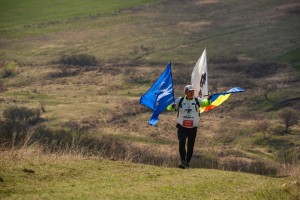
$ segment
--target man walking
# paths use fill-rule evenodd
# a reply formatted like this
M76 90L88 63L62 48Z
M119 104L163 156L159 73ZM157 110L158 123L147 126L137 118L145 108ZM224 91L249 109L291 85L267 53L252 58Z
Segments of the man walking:
M210 99L210 95L205 101L198 97L194 97L194 89L192 85L187 85L184 89L185 96L177 98L174 103L168 106L167 110L177 110L177 133L179 144L179 153L181 161L178 167L184 169L189 168L189 164L193 154L194 145L197 133L199 122L200 117L199 106L204 107L209 106L211 102ZM186 141L187 143L187 150L186 147Z

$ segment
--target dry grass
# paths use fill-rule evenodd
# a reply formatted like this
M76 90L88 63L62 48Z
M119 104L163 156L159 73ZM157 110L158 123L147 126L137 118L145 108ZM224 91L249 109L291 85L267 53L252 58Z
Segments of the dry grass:
M90 19L82 19L82 23L76 22L70 29L52 32L45 28L43 36L35 32L29 37L13 40L9 38L0 40L2 46L1 59L10 60L19 60L21 70L16 77L5 79L0 96L2 110L13 105L22 105L33 108L43 107L46 111L41 115L45 119L44 124L50 127L60 127L69 122L74 121L90 127L86 134L94 138L111 137L129 145L123 148L128 152L121 158L131 161L145 159L136 156L136 152L143 152L153 159L153 155L160 154L164 155L166 165L177 165L176 113L162 113L158 127L149 127L147 122L151 114L149 110L139 105L139 98L150 86L163 70L169 60L173 61L173 73L176 97L182 95L182 88L190 81L190 73L203 48L207 46L209 59L209 80L217 83L219 92L225 91L234 86L240 86L246 89L245 93L231 96L229 100L215 110L202 115L195 150L194 167L205 167L212 168L223 167L222 162L226 163L226 169L243 170L237 165L249 166L256 161L257 157L264 157L265 164L276 159L278 141L288 145L283 148L295 148L299 141L299 125L292 127L293 136L278 138L272 134L281 127L277 120L277 110L262 98L264 87L267 83L278 83L278 91L271 91L271 98L278 102L300 96L299 91L290 88L300 88L292 67L277 64L275 59L278 55L295 47L298 36L298 27L293 18L287 22L286 18L290 17L290 12L277 12L276 8L285 9L285 4L281 2L269 1L260 6L256 3L245 4L232 7L231 1L175 1L170 4L156 4L132 10L127 10L116 15ZM80 67L56 65L48 65L44 63L56 63L63 54L70 55L82 52L96 56L101 64L91 67ZM270 129L267 135L267 141L262 139L263 135L259 128L260 116L267 112L270 116ZM130 146L142 151L131 151ZM291 106L300 107L297 102ZM82 149L76 150L79 155ZM258 15L253 15L254 10Z
M90 127L85 134L95 138L110 137L129 143L123 147L127 153L120 158L114 155L115 159L120 159L148 162L150 160L136 156L136 150L132 151L130 147L135 147L154 160L156 155L164 154L166 156L164 161L153 161L153 163L163 163L168 166L176 166L178 158L177 152L176 123L176 114L171 112L161 114L158 126L150 128L147 122L151 114L150 110L139 105L139 96L147 90L148 82L152 82L161 70L159 66L151 67L141 65L137 67L123 65L122 67L111 65L88 68L82 68L67 66L71 70L78 70L77 74L70 76L55 76L63 68L53 65L40 71L41 67L23 67L23 71L17 77L9 79L6 85L10 89L3 93L3 97L8 104L1 104L4 106L20 104L32 107L38 107L42 105L45 110L42 116L46 121L47 126L51 127L55 126L60 127L69 122L75 121L84 126ZM263 155L265 160L262 166L267 165L270 157L274 158L276 151L268 155L269 147L252 146L258 141L263 140L263 133L259 131L259 120L254 119L261 113L248 110L252 100L245 94L238 94L232 96L228 101L215 110L202 115L195 150L195 157L193 167L224 168L231 170L254 171L250 168L234 166L246 155L249 160L253 160L247 164L254 163L258 156ZM276 118L270 118L270 133L275 128L277 123ZM223 150L220 146L236 147L236 151L226 151L220 156ZM255 148L258 152L244 154L243 148ZM174 70L174 76L179 76L180 70ZM76 152L88 151L81 147ZM218 70L212 66L212 70L215 74ZM292 129L298 131L298 125ZM213 165L209 163L210 158L214 163ZM219 88L219 90L227 90L228 88ZM127 79L126 75L130 75L131 79ZM226 159L226 165L221 163ZM276 77L276 73L269 76ZM267 133L269 140L271 134ZM150 75L150 80L145 74ZM251 93L251 88L246 91ZM176 86L178 90L182 87ZM18 87L21 83L23 87ZM294 139L298 140L296 135ZM236 156L235 152L239 152Z
M31 199L38 198L80 199L84 198L109 199L155 199L159 198L170 199L178 198L183 199L187 198L196 199L200 196L207 199L226 199L239 198L244 199L271 198L269 199L289 197L290 199L299 197L296 187L298 184L297 180L289 178L278 178L266 177L242 173L233 173L216 170L197 169L191 170L185 170L133 164L127 162L111 161L94 157L85 158L78 154L74 155L70 154L49 154L41 153L37 147L33 146L17 150L13 149L10 150L0 151L0 158L1 164L0 169L0 198L19 199L27 198ZM177 180L175 184L173 180Z

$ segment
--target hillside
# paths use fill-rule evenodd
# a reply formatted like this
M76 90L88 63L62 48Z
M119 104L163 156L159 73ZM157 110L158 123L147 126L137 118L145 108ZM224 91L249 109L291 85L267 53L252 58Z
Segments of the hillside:
M299 16L300 4L295 0L274 0L241 2L232 0L225 1L211 0L156 0L108 1L64 1L39 2L28 0L23 2L0 0L0 106L1 110L0 127L1 152L38 145L38 150L46 154L44 159L41 153L31 166L43 170L41 164L49 165L47 154L70 154L80 156L76 170L92 165L94 174L97 170L96 165L103 166L106 162L113 168L123 168L128 174L136 168L148 169L154 173L173 174L153 182L175 180L180 176L188 176L195 181L191 190L197 190L205 183L196 181L197 174L219 177L228 176L233 180L240 176L250 180L261 179L263 188L272 183L265 193L256 187L252 193L266 195L284 195L281 185L289 182L290 178L279 179L254 175L208 170L213 169L248 172L255 174L275 176L291 176L299 182L300 127L298 122L286 131L282 119L282 113L292 113L299 118L300 103L299 60ZM147 123L152 112L139 104L139 97L147 91L171 60L176 97L181 96L184 86L190 83L191 71L206 46L207 51L210 89L212 93L225 91L237 85L246 89L245 93L232 95L228 101L216 109L201 116L200 127L196 141L194 157L191 163L191 168L203 168L190 170L191 174L172 168L178 165L176 126L176 113L164 111L157 126L151 128ZM2 175L9 190L8 195L23 192L9 185L19 177L11 177L10 172L15 169L11 163L14 158L10 155L3 160L6 172ZM162 186L171 197L170 187L182 191L181 187L166 184ZM146 198L140 194L130 194L120 191L125 197ZM56 168L63 168L67 165L58 157ZM136 184L130 179L128 183L128 190L133 188L132 184L142 187L141 181ZM75 176L67 170L66 181L73 181ZM160 166L161 168L152 166L129 164L133 162ZM34 178L24 179L35 182L44 176ZM239 186L243 192L248 181ZM118 183L124 184L125 180L117 177ZM221 191L222 180L216 178ZM228 199L234 195L229 187ZM148 180L148 175L144 174L142 182ZM89 174L83 173L83 178L88 180ZM115 164L105 159L119 160ZM74 164L72 155L67 162ZM206 195L212 199L216 193ZM101 186L94 182L95 189ZM104 177L113 180L113 176ZM190 182L183 182L187 187Z
M0 198L3 199L107 199L296 199L297 191L297 182L291 178L274 178L235 172L231 172L203 169L195 169L183 170L175 168L168 168L137 164L131 164L124 162L104 160L100 160L96 158L87 159L80 156L62 155L41 155L37 152L27 149L23 149L19 151L0 152L0 162L5 164L0 164Z

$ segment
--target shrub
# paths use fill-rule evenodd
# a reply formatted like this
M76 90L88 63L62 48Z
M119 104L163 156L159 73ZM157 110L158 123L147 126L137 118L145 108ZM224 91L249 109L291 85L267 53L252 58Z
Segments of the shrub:
M52 137L51 144L48 148L52 149L50 150L55 152L59 151L63 151L67 149L71 146L73 138L72 134L71 132L67 130L62 128L57 128L59 129L52 130Z
M29 145L37 142L44 145L48 145L52 144L52 143L54 139L54 135L52 129L49 128L44 125L40 125L35 128L35 129L29 140Z
M3 111L3 115L5 119L10 121L16 124L17 123L24 123L30 125L34 125L40 118L40 110L36 109L32 109L30 108L13 106L8 108Z
M257 125L257 129L262 132L263 136L263 139L266 139L266 133L269 131L270 127L270 122L266 119L262 119L264 120L259 121Z
M36 109L29 109L31 108L13 106L13 107L6 108L3 112L3 120L1 120L0 127L1 125L0 132L0 140L8 140L12 139L13 146L15 144L19 144L24 141L26 135L29 130L29 128L37 123L40 119L40 110Z
M0 92L6 91L5 90L5 86L4 81L1 81L0 79Z
M283 110L279 113L279 116L282 120L283 124L284 122L285 128L285 132L287 133L289 132L289 128L292 126L297 124L299 119L298 115L297 115L296 111L293 110L289 108L287 108Z
M104 136L101 138L95 138L85 137L79 142L77 147L80 152L85 155L90 156L99 156L107 158L114 160L121 160L138 163L151 164L161 166L165 166L170 165L171 159L168 155L164 154L158 150L142 148L133 145L127 142L120 139L109 136Z
M239 171L264 175L270 175L275 176L279 170L280 166L274 162L269 161L257 158L258 159L251 160L246 158L232 157L227 157L220 159L218 164L219 164L218 168L220 169L232 171Z
M59 62L62 64L72 65L85 66L93 66L97 64L97 60L95 56L86 54L75 54L77 55L63 56L62 56Z
M17 63L13 62L7 62L2 66L0 66L0 78L6 78L15 76L18 72L19 71L19 67Z

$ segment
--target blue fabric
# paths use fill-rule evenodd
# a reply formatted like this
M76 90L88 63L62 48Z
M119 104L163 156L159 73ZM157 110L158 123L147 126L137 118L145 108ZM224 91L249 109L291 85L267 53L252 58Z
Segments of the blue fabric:
M224 95L234 93L242 92L246 91L242 88L238 87L233 87L235 88L232 88L226 92L212 94L211 96L211 100L212 102L217 99L220 95Z
M211 97L220 95L225 94L229 94L241 92L245 92L245 89L239 87L235 87L233 88L232 88L226 92L222 92L213 94L210 96L213 96Z
M242 88L238 87L235 87L227 91L227 93L232 93L242 92L246 91Z
M174 93L172 76L171 69L171 63L169 63L165 70L161 75L155 82L151 87L145 94L141 96L140 100L140 104L141 104L148 107L153 110L153 113L149 120L149 125L154 126L158 121L158 117L160 113L164 111L167 107L167 106L173 102L174 102Z

